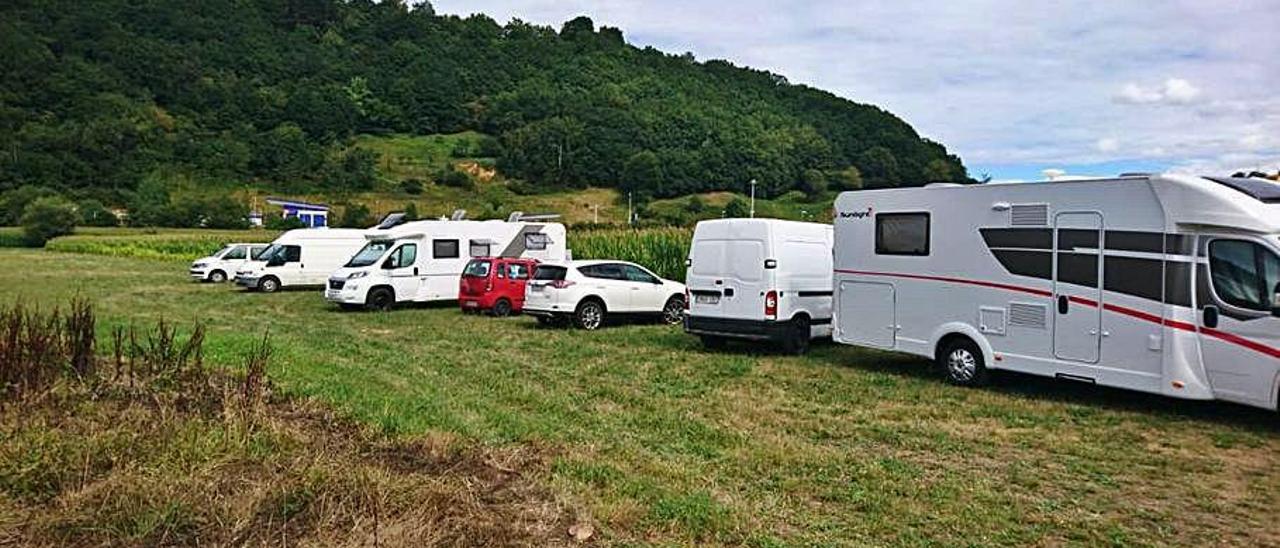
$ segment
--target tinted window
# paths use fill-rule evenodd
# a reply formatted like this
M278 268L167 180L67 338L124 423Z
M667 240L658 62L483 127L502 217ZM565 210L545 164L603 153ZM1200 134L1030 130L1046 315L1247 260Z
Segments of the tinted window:
M252 246L250 252L250 257L255 260L259 260L268 247L266 246Z
M412 266L416 260L416 244L405 244L396 250L391 257L391 268L399 268Z
M876 220L875 249L877 254L902 255L929 255L930 218L928 213L892 213L890 214L876 214Z
M535 270L533 279L538 280L552 281L557 280L565 280L567 269L563 267L554 266L540 265Z
M246 248L243 246L236 246L228 251L222 258L226 260L233 260L244 259L246 256Z
M1280 260L1272 253L1256 243L1239 240L1215 240L1209 246L1211 278L1214 291L1221 300L1233 306L1256 310L1270 310L1270 297L1280 279Z
M287 245L283 247L281 254L285 262L300 262L301 258L301 250L300 246L294 245Z
M631 281L636 282L640 282L654 284L660 283L656 277L633 265L622 265L626 278Z
M529 278L529 269L528 265L520 263L509 263L506 267L509 279L521 280Z
M491 266L491 262L487 260L473 260L468 263L463 272L463 276L468 277L486 278L489 274Z
M469 244L469 255L473 257L487 257L491 256L491 244L483 241L471 240Z
M613 264L599 264L581 267L578 270L586 277L598 279L626 280L626 277L622 270L621 265Z
M437 259L459 258L459 240L433 240L433 257Z

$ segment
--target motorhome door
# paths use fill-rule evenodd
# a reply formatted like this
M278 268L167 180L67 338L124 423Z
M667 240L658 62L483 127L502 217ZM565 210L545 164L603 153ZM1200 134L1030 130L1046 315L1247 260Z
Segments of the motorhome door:
M1101 214L1092 212L1063 212L1055 216L1053 297L1056 310L1053 335L1054 355L1059 359L1090 363L1098 363L1102 336L1103 238L1103 219Z

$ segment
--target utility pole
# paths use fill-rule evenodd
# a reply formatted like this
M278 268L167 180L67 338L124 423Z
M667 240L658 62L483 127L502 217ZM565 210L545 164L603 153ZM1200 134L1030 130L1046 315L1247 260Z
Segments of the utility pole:
M598 214L599 206L598 204L592 204L593 214L593 224L599 224Z
M752 179L750 182L750 217L754 219L755 211L755 191L757 183L757 179Z
M633 223L634 218L632 206L632 193L628 191L627 197L628 195L628 224L630 227Z

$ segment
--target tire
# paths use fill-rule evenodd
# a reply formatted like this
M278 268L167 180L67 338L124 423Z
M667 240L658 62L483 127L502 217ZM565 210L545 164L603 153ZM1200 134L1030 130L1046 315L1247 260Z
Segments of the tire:
M273 276L269 276L259 280L258 289L264 293L274 293L280 290L281 286L279 280Z
M986 368L981 350L972 340L964 337L954 338L944 346L938 356L938 362L944 373L947 382L960 386L981 386L987 384L990 379L989 370Z
M662 313L663 322L669 325L677 325L683 323L684 311L684 300L683 296L677 295L669 298L665 304Z
M782 342L782 349L786 354L795 355L802 355L806 353L809 347L811 336L811 330L810 323L807 317L800 316L792 319L789 323L785 337Z
M573 319L576 326L582 329L590 331L600 328L605 323L606 312L603 303L595 299L588 299L579 304L575 311Z
M722 337L710 335L702 335L700 338L702 345L709 350L721 350L725 348L727 344L726 338Z
M496 317L505 317L510 315L512 310L512 306L509 300L504 298L497 300L491 310L492 315Z
M370 290L366 298L366 308L376 311L386 311L391 309L395 302L394 292L390 289L385 287L377 287Z
M220 270L215 270L208 274L207 281L214 283L222 283L227 281L227 277L226 273Z

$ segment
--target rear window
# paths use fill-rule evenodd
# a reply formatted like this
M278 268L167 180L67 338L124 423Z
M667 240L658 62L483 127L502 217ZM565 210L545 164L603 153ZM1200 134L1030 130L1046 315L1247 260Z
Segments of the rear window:
M540 265L536 267L533 279L537 280L552 281L564 280L567 272L567 268L555 266Z
M491 267L491 262L486 260L473 260L466 265L462 276L473 277L487 278L489 275Z

